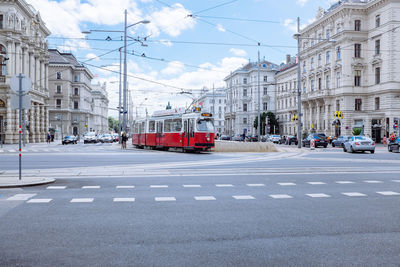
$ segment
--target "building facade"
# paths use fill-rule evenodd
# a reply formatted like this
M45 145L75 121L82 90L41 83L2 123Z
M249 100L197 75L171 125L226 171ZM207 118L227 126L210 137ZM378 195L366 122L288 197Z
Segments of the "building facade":
M109 131L108 122L108 106L109 102L108 98L107 89L106 83L101 84L99 83L97 84L92 84L92 94L94 105L94 110L93 114L94 118L94 128L96 132L102 133L106 133Z
M49 57L48 50L48 44L45 38L50 35L50 32L42 20L39 13L30 5L23 0L17 0L13 1L0 1L0 62L1 66L0 73L0 141L8 144L17 143L19 139L19 115L18 110L13 110L11 100L13 92L10 89L10 78L21 73L30 78L32 83L29 95L31 100L29 109L23 110L22 117L24 133L26 142L41 142L45 141L48 128L48 103L49 95L47 78L48 74L48 63Z
M50 127L55 134L55 139L60 139L66 135L74 135L81 136L86 132L100 132L101 129L96 128L95 117L95 101L92 95L91 81L93 76L89 69L79 63L71 53L62 53L55 49L50 49L49 80L49 89L50 93L49 108Z
M213 90L207 90L203 91L197 102L202 104L203 109L212 113L213 114L214 122L215 133L220 135L225 133L225 123L226 101L227 103L226 94L226 88L218 88Z
M258 67L258 62L250 62L241 68L237 69L224 79L227 86L227 105L225 115L225 134L257 134L257 130L254 126L255 119L258 115L258 110L259 104L261 113L266 112L275 112L275 73L279 70L279 66L263 59ZM260 70L260 75L258 75L258 70Z
M397 55L396 47L400 44L400 30L398 23L400 16L400 2L395 0L350 0L340 1L333 5L326 11L320 9L315 21L301 31L301 55L300 59L303 117L304 130L309 132L314 130L318 132L324 132L330 135L351 135L353 128L362 128L365 135L369 135L378 142L393 131L396 118L400 118L400 69L396 66L400 65L400 59ZM335 119L334 115L337 110L343 112L343 118Z

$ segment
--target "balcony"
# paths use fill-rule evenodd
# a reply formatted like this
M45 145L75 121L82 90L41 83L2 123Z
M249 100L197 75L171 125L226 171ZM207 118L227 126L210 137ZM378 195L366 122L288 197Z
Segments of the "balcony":
M75 99L79 99L80 97L80 95L78 94L73 94L72 93L71 98Z
M330 96L331 94L330 90L326 90L326 89L324 90L318 90L310 92L304 93L301 95L303 96L302 100L304 101L317 99L327 97L325 96Z

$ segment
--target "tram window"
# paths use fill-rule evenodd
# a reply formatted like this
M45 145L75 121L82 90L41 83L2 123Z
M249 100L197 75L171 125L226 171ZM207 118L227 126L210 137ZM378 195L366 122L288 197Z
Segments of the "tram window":
M145 122L142 122L141 125L140 132L142 133L146 132L144 131L145 127Z
M174 119L173 122L173 128L171 130L176 132L180 132L182 128L182 120L180 119Z
M214 126L212 120L206 119L201 119L203 120L198 120L197 125L197 129L198 131L202 131L213 132L214 130Z
M172 124L172 120L170 119L168 119L164 121L164 132L171 132L172 130L172 126L171 128Z
M155 132L155 121L149 121L149 132Z
M184 125L184 132L188 132L188 122L189 121L185 120Z

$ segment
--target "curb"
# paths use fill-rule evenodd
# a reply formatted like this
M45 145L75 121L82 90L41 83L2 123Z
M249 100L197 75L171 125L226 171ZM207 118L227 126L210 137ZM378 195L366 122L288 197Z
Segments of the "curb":
M3 188L13 188L26 187L42 185L53 183L56 181L54 178L39 178L34 180L26 181L22 180L21 182L11 182L2 183L1 180L5 178L13 179L16 179L16 177L0 177L0 189Z

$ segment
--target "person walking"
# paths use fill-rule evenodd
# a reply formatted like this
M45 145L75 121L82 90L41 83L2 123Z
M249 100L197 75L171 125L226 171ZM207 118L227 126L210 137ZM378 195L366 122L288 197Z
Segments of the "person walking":
M50 144L51 136L49 131L47 134L47 143Z
M387 144L387 140L386 135L384 135L383 139L383 143L385 147Z
M122 143L121 141L122 149L126 149L126 143L128 138L127 137L126 133L124 131L121 137L122 141L121 139Z

